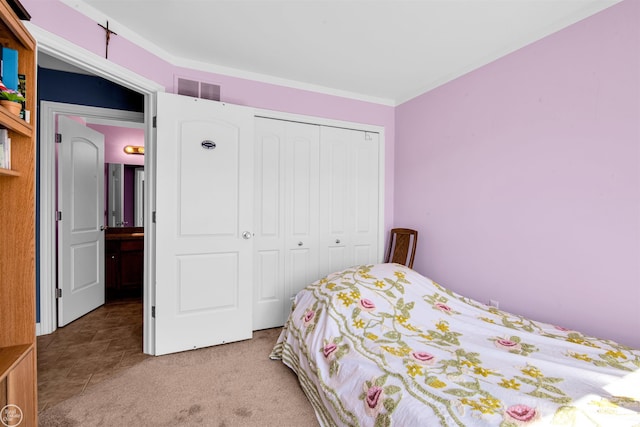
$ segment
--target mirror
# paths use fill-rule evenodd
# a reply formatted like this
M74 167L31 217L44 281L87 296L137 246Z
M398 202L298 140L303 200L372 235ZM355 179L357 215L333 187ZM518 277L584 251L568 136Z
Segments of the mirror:
M107 163L105 166L105 172L106 176L105 183L107 188L105 189L106 199L106 224L110 227L143 227L144 209L144 167L139 165L132 165L116 163Z
M144 167L137 167L133 170L135 171L134 180L134 226L139 227L144 227Z

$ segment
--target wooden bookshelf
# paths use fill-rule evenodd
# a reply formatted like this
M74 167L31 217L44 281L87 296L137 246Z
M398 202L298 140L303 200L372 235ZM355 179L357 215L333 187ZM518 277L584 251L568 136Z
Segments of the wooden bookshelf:
M4 107L0 106L0 122L3 127L16 132L28 138L31 138L33 134L33 129L32 125L19 118L19 117L7 111Z
M7 405L14 405L20 408L23 417L20 425L37 426L37 405L35 308L35 127L0 107L0 127L8 129L11 140L11 169L0 169L0 386L0 410ZM18 50L18 71L26 76L26 109L35 112L36 77L35 54L36 43L17 16L7 0L0 0L0 44ZM11 0L11 4L15 5L17 1Z
M22 175L18 172L14 170L10 169L0 168L0 175L9 176L19 176Z

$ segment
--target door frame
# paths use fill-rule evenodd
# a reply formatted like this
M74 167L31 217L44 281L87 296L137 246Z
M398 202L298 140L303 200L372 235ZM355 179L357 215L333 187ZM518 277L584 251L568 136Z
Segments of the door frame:
M153 120L155 115L156 93L165 91L164 86L137 74L123 67L82 48L27 21L25 25L30 33L37 41L37 50L110 81L144 95L144 106L143 121L145 133L145 210L145 229L144 244L149 250L144 250L143 319L143 353L154 354L155 350L154 335L154 324L151 312L155 299L154 288L150 285L155 282L154 254L155 242L155 230L153 226L152 216L155 209L155 142ZM51 190L50 185L55 182L55 146L51 142L47 143L45 128L49 135L56 125L47 118L54 114L44 114L44 108L40 107L40 161L38 165L40 190L39 196L39 251L40 323L36 325L36 332L41 335L55 331L55 308L52 303L54 298L55 276L51 274L55 267L55 191Z
M94 122L98 120L110 125L125 126L135 123L143 123L143 114L117 110L47 101L41 101L39 107L40 112L39 133L40 144L39 149L40 158L39 167L40 174L39 178L40 190L39 223L40 227L39 244L40 322L36 324L37 330L37 335L48 334L57 329L55 288L57 280L57 265L56 214L56 160L55 135L57 116L76 116L86 118Z

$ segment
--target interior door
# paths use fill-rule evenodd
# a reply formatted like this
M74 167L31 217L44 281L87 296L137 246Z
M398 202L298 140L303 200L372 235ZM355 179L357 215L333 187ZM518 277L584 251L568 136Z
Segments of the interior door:
M301 123L289 122L286 129L285 182L285 276L287 305L285 314L289 313L292 300L298 292L320 278L318 270L318 255L319 187L319 151L320 137L319 126Z
M252 334L253 192L253 111L249 108L159 92L157 102L156 256L155 355L165 354L251 338Z
M60 116L58 120L58 133L62 135L58 158L58 284L59 293L57 301L58 315L58 326L62 327L105 303L104 265L104 135L66 117Z
M255 120L255 190L254 194L255 230L254 244L253 329L257 330L284 325L285 319L285 271L284 256L285 219L284 215L286 194L284 190L285 182L284 168L286 148L286 122L282 120L274 120L258 117Z
M302 289L318 279L318 221L319 137L320 133L318 125L263 118L256 118L255 173L255 252L253 330L283 326L290 311L292 298Z
M321 138L320 161L322 166L320 174L321 237L320 254L321 276L355 265L379 262L378 254L379 204L379 134L349 129L330 127L321 127Z

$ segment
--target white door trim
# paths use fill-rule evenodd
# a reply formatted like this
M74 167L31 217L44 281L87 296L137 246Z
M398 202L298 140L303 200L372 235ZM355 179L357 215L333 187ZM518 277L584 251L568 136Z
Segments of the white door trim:
M56 115L67 115L106 120L112 120L111 124L118 125L128 125L132 123L142 123L144 118L142 113L124 111L47 101L41 101L40 106L40 120L39 127L40 145L39 149L40 157L39 169L40 173L39 181L40 185L40 248L39 252L40 282L40 323L37 331L38 335L48 334L56 330L56 314L55 289L57 271L56 266L56 250L57 246L56 237L56 166L55 143Z
M140 93L144 96L145 162L145 222L146 226L144 242L145 248L150 248L144 252L144 276L143 351L148 354L155 354L154 338L155 334L151 309L155 301L154 289L152 285L155 281L155 231L152 220L152 213L155 209L155 140L152 120L155 115L156 93L166 91L163 86L82 48L27 21L25 26L37 41L38 50L101 77ZM54 145L45 143L47 137L41 138L40 145L40 211L40 283L41 298L40 315L41 325L36 326L36 332L40 334L53 332L55 323L50 320L55 317L55 310L52 304L54 277L51 273L56 265L50 258L55 256L55 249L54 227L54 218L51 214L55 209L55 192L48 187L55 181L52 177L55 170L55 156L46 150L49 146L53 152ZM54 116L50 109L47 115L41 105L40 136L46 123L49 136L54 126L48 118ZM43 297L46 304L42 305ZM32 117L38 116L32 112ZM44 320L48 325L42 324Z

